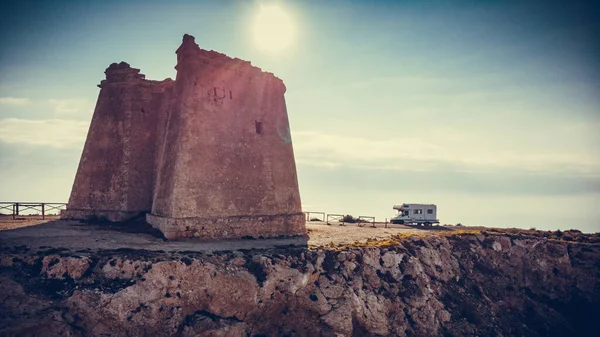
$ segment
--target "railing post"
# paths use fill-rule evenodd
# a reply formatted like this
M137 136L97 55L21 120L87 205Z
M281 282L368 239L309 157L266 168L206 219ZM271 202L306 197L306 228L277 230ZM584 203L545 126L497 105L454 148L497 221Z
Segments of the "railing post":
M19 203L15 203L16 209L16 213L15 211L16 216L19 216Z
M15 211L16 213L15 203L13 203L12 206L12 215L14 221L15 219Z
M45 205L43 202L41 205L42 215L42 219L45 220Z

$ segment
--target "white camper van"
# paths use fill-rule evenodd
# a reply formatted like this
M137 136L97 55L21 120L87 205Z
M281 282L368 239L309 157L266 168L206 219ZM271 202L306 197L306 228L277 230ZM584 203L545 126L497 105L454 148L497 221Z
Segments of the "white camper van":
M390 220L392 224L413 224L429 226L440 222L437 218L437 208L435 204L407 204L406 203L399 205L394 205L393 208L398 211L397 215Z

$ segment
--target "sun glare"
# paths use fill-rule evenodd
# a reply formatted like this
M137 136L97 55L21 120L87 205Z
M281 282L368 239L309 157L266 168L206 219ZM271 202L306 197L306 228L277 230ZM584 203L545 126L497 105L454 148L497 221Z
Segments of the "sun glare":
M253 30L255 42L260 49L271 52L278 52L284 50L291 44L295 34L295 27L289 15L278 6L266 6L262 5L256 18L255 19Z

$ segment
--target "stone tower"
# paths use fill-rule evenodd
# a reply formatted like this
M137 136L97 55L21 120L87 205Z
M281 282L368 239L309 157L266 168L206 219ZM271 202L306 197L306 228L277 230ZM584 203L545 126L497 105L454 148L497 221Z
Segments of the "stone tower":
M111 64L105 71L106 77L98 86L100 91L66 211L61 215L65 218L84 219L92 217L106 218L111 221L123 221L149 211L152 205L152 199L156 170L155 157L161 125L173 82L170 78L160 82L147 80L140 70L132 68L125 62Z
M186 35L177 51L177 80L149 81L125 63L111 65L106 71L107 79L100 85L101 91L71 195L64 217L82 219L95 215L114 221L121 221L146 212L146 222L162 231L167 238L197 237L211 239L305 234L305 220L301 208L293 150L284 96L285 88L283 82L272 74L263 72L248 62L215 52L200 49L192 36Z

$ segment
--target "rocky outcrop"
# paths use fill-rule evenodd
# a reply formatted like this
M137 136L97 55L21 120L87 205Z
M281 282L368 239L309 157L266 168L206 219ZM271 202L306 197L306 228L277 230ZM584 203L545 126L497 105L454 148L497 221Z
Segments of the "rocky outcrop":
M223 252L209 254L186 252L169 253L129 250L107 251L73 251L62 250L30 251L25 247L2 247L0 282L0 335L45 335L262 336L412 336L417 335L476 336L523 335L533 336L598 334L595 320L600 310L600 246L588 243L570 242L533 237L483 233L478 235L414 236L392 242L372 242L362 247L349 247Z

